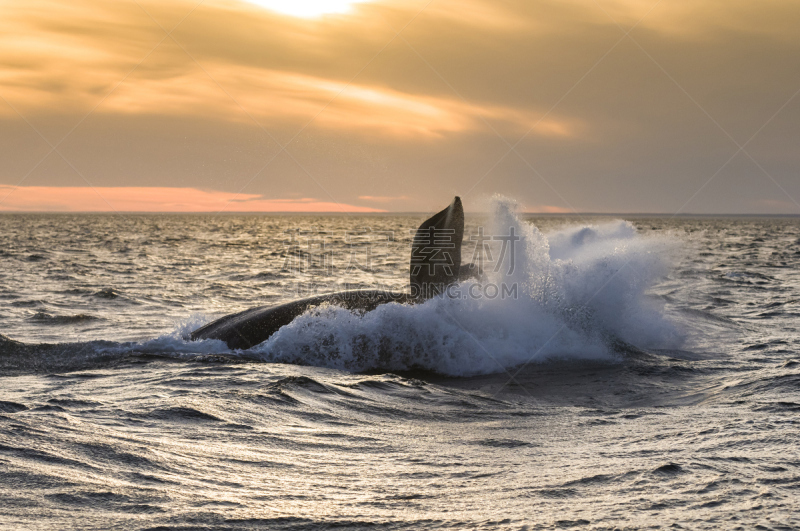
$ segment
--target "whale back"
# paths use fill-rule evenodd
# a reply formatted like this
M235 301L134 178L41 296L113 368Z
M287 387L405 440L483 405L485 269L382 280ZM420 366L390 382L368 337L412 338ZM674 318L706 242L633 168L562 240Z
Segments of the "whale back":
M461 278L478 277L480 273L479 268L472 266L461 267L461 249L464 227L464 216L460 198L455 196L454 201L445 209L425 221L415 233L412 244L410 282L411 280L411 294L374 290L358 290L326 294L290 302L276 306L259 307L222 317L191 332L190 336L192 340L214 339L224 341L230 349L248 349L265 341L281 328L309 310L325 303L362 312L370 311L382 304L394 302L402 304L419 302L444 291L448 285Z
M230 349L248 349L265 341L281 328L310 309L325 304L333 305L351 310L370 311L382 304L393 302L402 304L410 302L407 294L380 290L353 290L322 295L298 300L275 306L266 306L253 308L238 313L225 316L203 326L190 334L191 340L214 339L224 341Z
M451 284L458 280L461 267L461 250L464 228L464 213L460 197L455 197L450 205L421 224L413 237L410 265L410 287L412 300L424 300L443 292Z

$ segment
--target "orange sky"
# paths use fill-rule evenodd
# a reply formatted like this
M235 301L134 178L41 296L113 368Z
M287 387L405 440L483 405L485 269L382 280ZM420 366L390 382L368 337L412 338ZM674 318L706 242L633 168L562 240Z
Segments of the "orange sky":
M312 198L288 199L269 199L253 194L238 194L209 190L200 190L192 188L154 187L24 187L0 185L0 211L35 212L57 211L78 212L284 212L381 212L385 210L316 200Z
M800 71L796 68L800 49L800 4L787 0L746 1L540 0L279 1L275 0L71 0L0 0L0 210L274 211L428 211L462 194L468 207L495 193L509 194L532 211L800 213L800 156L796 149L800 135Z

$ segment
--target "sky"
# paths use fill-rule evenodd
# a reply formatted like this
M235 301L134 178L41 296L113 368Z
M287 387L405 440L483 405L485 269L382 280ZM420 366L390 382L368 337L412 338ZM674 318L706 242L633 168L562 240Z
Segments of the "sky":
M528 212L800 214L800 3L795 0L333 0L68 0L0 0L0 211L288 211L321 212L434 211L461 195L467 211L485 209L494 193L512 197Z

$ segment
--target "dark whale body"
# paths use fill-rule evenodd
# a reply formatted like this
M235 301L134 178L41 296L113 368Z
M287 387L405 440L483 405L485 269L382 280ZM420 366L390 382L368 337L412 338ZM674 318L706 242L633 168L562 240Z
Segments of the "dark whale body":
M316 296L279 305L259 307L222 317L190 333L191 340L213 339L222 340L232 349L248 349L266 340L277 331L311 308L324 304L331 304L350 310L370 311L382 304L393 302L404 304L423 301L444 291L445 287L463 277L475 276L472 266L461 267L461 248L464 226L464 215L460 198L456 197L448 207L427 220L417 229L412 245L410 276L410 293L403 293L378 290L352 290Z
M410 302L409 294L375 290L354 290L316 296L275 306L257 307L223 317L192 332L191 339L216 339L224 341L230 349L248 349L266 340L274 333L311 308L327 303L351 310L371 311L379 305L391 302L405 303Z

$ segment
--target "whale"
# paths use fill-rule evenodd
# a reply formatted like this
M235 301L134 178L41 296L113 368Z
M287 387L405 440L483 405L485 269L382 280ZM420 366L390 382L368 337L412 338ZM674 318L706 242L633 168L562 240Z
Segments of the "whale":
M288 325L297 317L316 307L328 304L359 312L369 312L381 305L389 303L414 304L422 302L445 292L448 286L470 277L477 277L480 273L475 265L461 265L461 251L464 229L464 210L460 199L457 195L450 205L426 220L419 226L412 239L409 267L409 290L403 292L363 289L329 293L297 300L279 305L257 307L222 317L190 332L190 340L222 340L231 350L247 350L267 340L282 327Z

